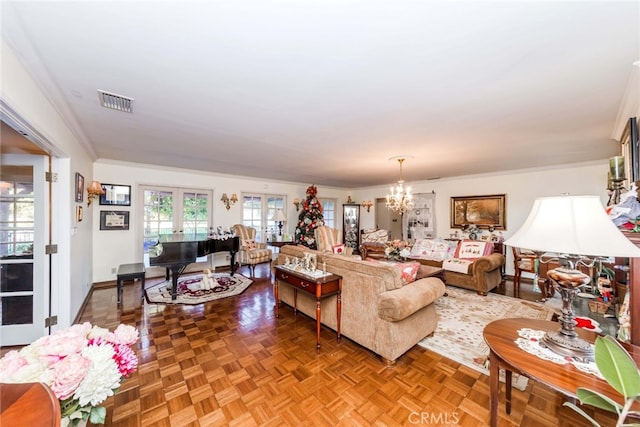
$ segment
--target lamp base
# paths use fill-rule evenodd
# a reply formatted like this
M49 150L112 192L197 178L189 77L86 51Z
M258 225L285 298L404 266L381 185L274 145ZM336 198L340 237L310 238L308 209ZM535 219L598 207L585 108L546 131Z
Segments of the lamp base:
M594 361L594 350L590 343L578 337L564 335L561 330L559 331L550 331L545 334L541 340L540 345L547 348L557 354L574 358L583 362Z
M562 309L562 315L560 319L561 327L560 331L551 331L546 333L540 343L544 347L548 348L555 353L564 356L573 357L584 362L593 360L594 354L592 346L586 341L578 337L578 335L575 329L577 323L572 308L572 304L573 300L581 288L590 282L590 277L580 271L561 267L548 271L547 275L553 286L561 295L563 304Z

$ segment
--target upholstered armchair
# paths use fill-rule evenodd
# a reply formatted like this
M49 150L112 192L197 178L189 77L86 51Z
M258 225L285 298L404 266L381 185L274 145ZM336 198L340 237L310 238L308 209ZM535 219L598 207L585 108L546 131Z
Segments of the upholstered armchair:
M272 250L266 248L266 243L258 242L255 241L256 233L256 229L240 224L235 224L232 228L233 232L240 237L240 245L239 258L240 266L245 265L249 265L251 278L255 276L255 266L258 264L272 261ZM270 268L268 273L271 274Z
M350 247L339 248L337 245L342 245L342 237L340 231L327 226L319 226L314 231L314 233L317 245L317 249L322 252L335 253L351 256L354 250ZM343 252L340 252L341 248Z

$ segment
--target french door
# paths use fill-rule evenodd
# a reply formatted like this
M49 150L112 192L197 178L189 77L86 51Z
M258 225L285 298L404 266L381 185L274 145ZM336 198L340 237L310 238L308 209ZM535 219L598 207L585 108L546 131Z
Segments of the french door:
M47 157L37 155L3 155L1 159L2 167L0 171L0 340L0 346L7 346L27 344L46 334L45 319L48 315L49 289L49 255L45 255L45 246L49 236L49 223L48 219L49 207L48 186L45 181Z
M276 210L281 209L286 216L286 196L280 195L256 194L257 193L249 194L247 193L242 195L242 221L243 225L256 229L256 240L262 242L266 242L270 236L278 233L277 222L272 220Z
M146 251L148 245L155 243L160 235L175 234L193 235L198 234L208 234L212 225L212 191L210 190L163 187L150 187L142 186L141 191L143 201L141 205L144 211L142 216L143 220L143 245Z

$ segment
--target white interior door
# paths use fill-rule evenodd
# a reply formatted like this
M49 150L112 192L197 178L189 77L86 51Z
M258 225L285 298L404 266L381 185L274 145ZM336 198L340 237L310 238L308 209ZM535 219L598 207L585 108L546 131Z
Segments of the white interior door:
M46 334L45 319L48 315L49 287L49 256L45 254L45 247L49 234L48 214L49 210L48 186L45 181L46 157L31 155L3 155L0 173L0 346L7 346L27 344Z

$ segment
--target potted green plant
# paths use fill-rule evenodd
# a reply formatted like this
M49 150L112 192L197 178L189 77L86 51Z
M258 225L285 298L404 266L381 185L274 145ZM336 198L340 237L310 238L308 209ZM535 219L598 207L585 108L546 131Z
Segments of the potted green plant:
M582 387L578 388L576 393L581 404L590 405L611 412L618 413L617 427L628 426L640 426L638 423L625 423L628 417L640 417L640 413L631 410L633 403L640 400L640 372L634 360L616 339L610 336L596 338L594 351L596 365L608 384L623 396L624 400L623 405L598 392ZM563 406L568 406L580 414L595 426L601 425L579 407L570 402L565 402Z

